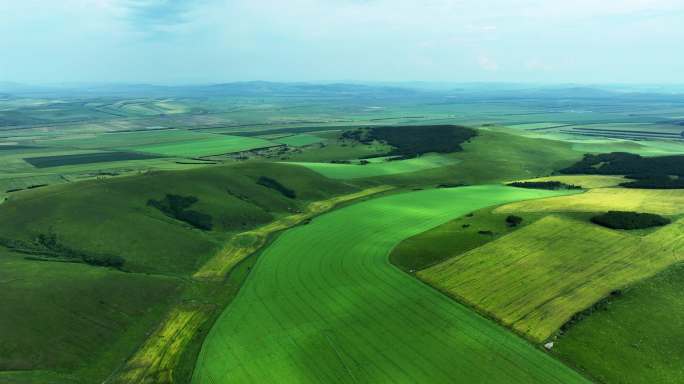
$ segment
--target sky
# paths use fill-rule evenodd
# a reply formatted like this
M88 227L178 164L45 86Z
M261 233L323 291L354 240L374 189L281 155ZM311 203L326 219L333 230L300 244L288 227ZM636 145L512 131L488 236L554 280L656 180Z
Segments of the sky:
M684 0L255 0L0 0L0 81L36 84L77 82L179 84L260 80L323 82L348 81L398 82L404 81L453 82L619 83L684 84Z

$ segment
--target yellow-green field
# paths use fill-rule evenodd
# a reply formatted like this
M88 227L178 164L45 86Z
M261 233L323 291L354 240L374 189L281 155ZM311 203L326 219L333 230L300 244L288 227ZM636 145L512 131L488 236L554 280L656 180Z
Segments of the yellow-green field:
M548 216L526 227L492 242L418 273L419 277L442 290L474 306L535 341L544 341L576 313L590 306L614 290L654 274L684 257L676 252L684 245L684 222L680 221L642 237L567 218Z
M597 188L582 194L549 198L551 199L516 202L497 208L495 213L536 212L593 212L615 210L647 212L668 215L675 215L684 213L684 190L673 189L669 190L643 189L613 188Z

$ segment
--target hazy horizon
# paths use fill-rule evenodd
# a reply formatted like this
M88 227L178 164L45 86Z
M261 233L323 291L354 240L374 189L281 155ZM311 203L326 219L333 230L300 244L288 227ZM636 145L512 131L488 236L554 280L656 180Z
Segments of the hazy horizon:
M80 83L209 84L242 81L312 82L317 83L344 82L404 82L580 84L684 84L684 74L681 70L684 54L676 48L684 41L684 29L679 27L684 11L684 2L672 0L601 2L581 0L570 3L554 0L494 0L485 5L472 0L420 2L404 0L301 0L283 1L237 0L228 2L217 0L66 0L59 2L0 0L0 48L6 56L0 63L0 81L33 84Z

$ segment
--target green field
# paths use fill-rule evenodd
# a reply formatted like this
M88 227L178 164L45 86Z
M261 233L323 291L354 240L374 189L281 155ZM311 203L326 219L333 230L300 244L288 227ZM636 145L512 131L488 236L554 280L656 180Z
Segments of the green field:
M86 149L104 149L122 147L133 147L165 143L182 142L189 142L201 140L208 140L222 137L217 135L178 129L156 129L154 130L127 132L89 133L79 133L72 136L65 135L65 137L37 140L36 143L51 146L57 146Z
M684 242L684 233L680 232L682 224L676 223L643 236L608 229L589 223L553 216L547 217L499 239L418 273L420 278L448 293L469 303L537 342L547 339L576 313L581 311L618 289L654 274L683 258L675 252Z
M388 252L398 241L477 208L513 200L550 196L553 192L517 189L495 186L480 186L451 189L441 189L393 195L356 204L319 217L311 223L286 232L261 254L251 274L236 298L217 321L206 339L194 373L193 383L266 382L294 383L323 382L415 382L448 383L456 377L465 382L491 382L562 383L587 382L583 378L507 331L392 267L387 258Z
M326 177L334 179L352 179L391 175L415 172L448 166L456 164L459 161L447 156L434 154L429 154L413 159L388 161L382 160L371 161L366 165L355 164L315 163L294 162L293 164L300 165L315 171Z
M311 134L299 134L276 139L273 141L278 143L296 147L305 146L326 141L322 138Z
M263 148L278 145L267 140L257 138L238 136L220 135L216 135L212 139L196 140L185 142L154 144L120 148L124 150L136 151L168 156L191 157L200 157L245 151L257 148Z
M648 383L662 383L672 384L684 382L684 347L681 342L684 337L684 297L684 268L680 263L651 278L633 285L573 326L557 340L554 351L557 356L591 375L602 382L631 384Z

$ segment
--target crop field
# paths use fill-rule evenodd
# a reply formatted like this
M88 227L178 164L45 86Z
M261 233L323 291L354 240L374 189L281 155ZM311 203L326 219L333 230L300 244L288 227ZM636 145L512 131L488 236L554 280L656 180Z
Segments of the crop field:
M196 140L187 142L154 144L120 148L122 149L149 153L168 156L191 157L200 157L245 151L257 148L263 148L278 145L267 140L249 137L222 135L216 135L212 139Z
M158 144L162 143L185 142L190 142L199 140L220 139L220 135L202 133L193 131L177 129L157 129L157 130L126 132L116 132L89 134L84 134L74 137L66 136L62 138L53 138L41 140L36 140L36 144L41 144L52 146L70 147L84 149L107 149L121 147L132 147Z
M159 157L142 153L130 152L95 152L91 153L62 155L51 156L31 157L23 158L26 162L37 168L46 168L70 165L75 165L96 163L109 162L152 159Z
M315 171L326 177L336 179L352 179L415 172L457 164L458 160L443 155L429 154L414 159L387 161L372 161L367 164L346 164L293 162L293 164L300 165Z
M471 251L418 273L419 277L433 285L467 302L535 341L540 342L548 338L575 314L590 306L615 290L652 275L683 258L677 251L684 245L683 223L676 223L642 237L608 229L593 224L552 216L548 216L526 227Z
M681 154L684 153L684 143L669 141L633 141L617 139L612 140L591 139L587 140L570 140L574 143L571 147L578 152L589 153L629 152L645 156L661 156Z
M308 134L299 134L276 139L272 140L278 143L297 147L301 146L305 146L326 141L322 138L314 135Z
M667 383L671 384L684 382L684 350L680 340L684 339L684 316L679 315L684 311L684 267L680 264L669 268L653 277L642 281L622 291L621 295L612 298L589 315L575 323L557 340L554 354L603 382L632 384L645 383Z
M629 189L625 188L597 188L582 194L552 198L542 201L526 201L513 203L497 208L496 212L501 213L532 212L597 212L613 210L633 211L671 215L676 215L684 213L684 190Z
M425 382L440 383L452 382L454 377L470 382L574 383L586 380L510 333L392 267L387 260L388 251L400 240L463 214L474 208L515 200L550 196L554 192L525 190L494 186L480 186L398 194L352 205L319 217L309 224L286 232L264 251L239 294L218 320L206 339L195 370L193 383L264 382Z

